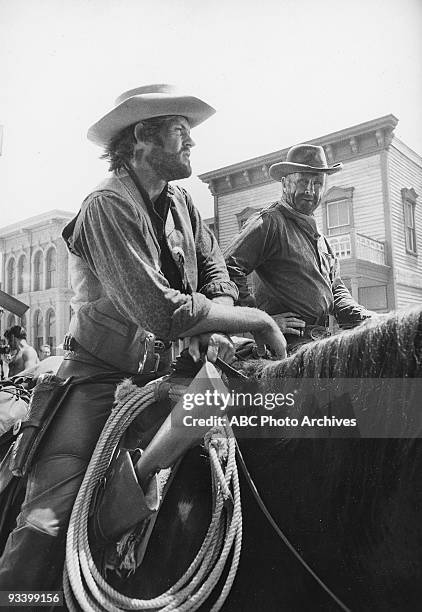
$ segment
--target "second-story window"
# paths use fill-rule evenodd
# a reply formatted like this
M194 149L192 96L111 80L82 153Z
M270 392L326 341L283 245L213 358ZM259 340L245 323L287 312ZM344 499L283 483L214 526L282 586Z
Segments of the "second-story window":
M346 200L341 200L339 201L327 202L327 225L328 229L331 229L350 225L349 202Z
M42 276L43 278L42 269L42 252L38 251L35 256L34 261L34 291L38 291L42 289Z
M405 241L406 251L414 255L417 255L417 244L416 210L416 206L418 195L413 188L405 188L401 190L403 206Z
M26 288L25 277L26 258L23 254L19 259L18 264L18 270L17 289L17 293L19 294L24 292Z
M333 185L326 193L323 198L321 208L323 231L328 236L337 236L347 234L354 228L353 199L354 187L343 187Z
M16 263L14 258L13 258L8 262L7 271L7 291L8 293L13 295L15 292L15 287L16 267Z
M54 248L50 248L47 254L47 258L46 265L47 263L46 278L46 289L52 288L56 286L56 252Z
M406 200L405 205L405 213L406 235L406 245L409 251L416 253L416 240L415 217L415 204Z

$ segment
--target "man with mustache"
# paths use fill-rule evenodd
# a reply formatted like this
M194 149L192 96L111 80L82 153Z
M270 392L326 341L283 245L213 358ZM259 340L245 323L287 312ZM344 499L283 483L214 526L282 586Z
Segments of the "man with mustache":
M320 204L326 185L326 176L341 171L342 163L328 167L323 147L302 144L292 147L288 152L286 161L272 165L269 170L271 178L282 182L282 193L280 201L266 208L250 220L224 253L230 277L236 284L239 290L239 303L259 307L271 315L285 335L290 352L302 344L329 334L328 325L328 315L333 314L341 325L354 326L374 314L355 302L340 277L338 261L325 237L320 233L313 214ZM247 285L247 275L255 271L255 295L252 296Z
M72 507L94 448L112 408L116 384L127 376L147 376L168 371L171 341L190 337L190 353L197 361L202 350L212 362L218 356L230 360L233 355L232 340L224 333L250 331L258 343L267 343L280 358L285 356L284 336L269 315L259 310L233 306L238 291L229 278L221 252L213 235L203 223L186 190L168 182L191 176L190 153L194 143L189 130L212 116L214 109L197 97L179 94L167 85L151 85L126 92L117 99L116 106L89 129L88 138L105 149L103 157L109 161L112 174L84 200L80 212L62 232L70 253L71 280L75 295L72 300L73 316L64 348L68 351L58 373L61 378L97 376L95 380L75 385L58 411L29 472L26 498L15 529L9 538L0 563L0 589L41 590L60 588L64 556L66 531Z

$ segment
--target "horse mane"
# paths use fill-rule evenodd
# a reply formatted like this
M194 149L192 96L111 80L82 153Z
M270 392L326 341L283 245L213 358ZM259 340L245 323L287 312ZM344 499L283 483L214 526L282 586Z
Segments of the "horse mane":
M355 436L386 438L414 438L421 435L422 427L419 407L422 371L422 306L416 306L408 309L374 317L358 327L303 346L296 353L281 361L250 361L242 364L241 369L250 378L245 389L263 394L295 392L296 398L294 405L271 411L272 416L285 416L301 419L305 416L316 417L326 414L340 418L357 418L360 428L323 431L319 429L310 430L285 428L269 429L270 437L278 437L289 442L292 438L309 437L325 437L336 433L341 437ZM267 410L257 407L260 413L268 414ZM257 410L252 404L250 411L255 414ZM268 437L268 432L261 432L263 437Z
M421 376L420 368L422 355L422 306L418 305L405 310L375 316L354 329L341 332L332 336L303 346L291 356L281 361L273 362L264 361L242 364L242 371L257 380L280 378L380 378L393 378Z

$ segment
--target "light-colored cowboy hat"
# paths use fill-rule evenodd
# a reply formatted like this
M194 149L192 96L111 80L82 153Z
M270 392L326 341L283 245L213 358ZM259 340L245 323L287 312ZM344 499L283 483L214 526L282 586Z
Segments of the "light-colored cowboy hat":
M288 152L285 162L280 162L272 165L269 170L270 177L275 180L279 181L286 175L297 172L323 172L327 174L332 174L341 170L343 166L342 163L337 163L332 166L328 166L324 149L320 146L305 144L299 144L291 148Z
M196 97L180 93L171 85L165 84L153 84L129 90L120 95L116 100L114 109L109 112L89 128L87 136L89 140L101 146L107 145L113 137L126 127L146 119L161 116L174 115L186 117L192 127L197 126L215 113L215 109L203 101Z

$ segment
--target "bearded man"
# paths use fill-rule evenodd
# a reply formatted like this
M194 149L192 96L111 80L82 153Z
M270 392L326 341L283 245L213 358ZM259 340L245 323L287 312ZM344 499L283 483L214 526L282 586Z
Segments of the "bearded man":
M332 313L341 325L352 327L374 314L355 302L340 277L338 261L327 240L319 231L314 216L325 191L326 177L341 170L343 164L327 165L324 149L318 146L300 144L290 148L285 161L271 166L269 172L272 178L282 183L281 199L250 219L225 252L226 262L230 277L239 288L239 304L257 306L273 316L285 335L290 352L302 344L329 334L328 315ZM247 275L255 271L255 289L253 297L247 285Z
M80 211L63 232L70 254L71 277L75 295L72 301L74 314L64 348L68 350L58 376L83 381L71 389L58 411L29 473L26 497L14 531L9 538L0 563L0 589L41 590L60 588L67 527L72 507L93 450L111 410L116 384L127 376L166 373L168 366L171 341L190 337L190 353L196 361L203 350L213 362L217 356L230 360L233 354L231 339L223 333L250 331L259 344L267 343L279 357L285 356L285 339L271 317L259 310L232 306L238 291L229 278L222 255L214 237L203 223L186 190L168 182L190 176L191 129L211 116L215 110L197 97L179 94L167 85L152 85L131 90L118 98L115 107L89 129L88 138L105 149L112 174L85 199Z

